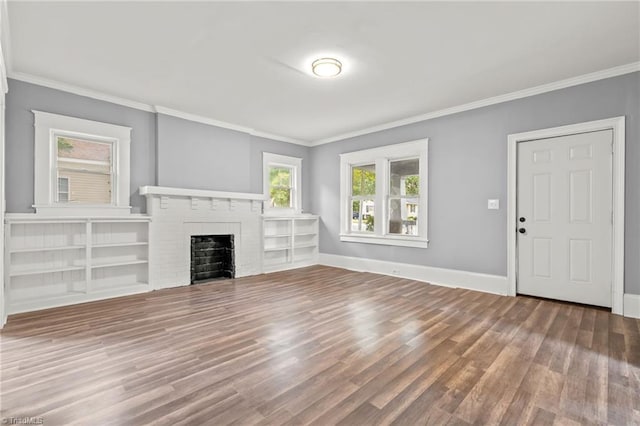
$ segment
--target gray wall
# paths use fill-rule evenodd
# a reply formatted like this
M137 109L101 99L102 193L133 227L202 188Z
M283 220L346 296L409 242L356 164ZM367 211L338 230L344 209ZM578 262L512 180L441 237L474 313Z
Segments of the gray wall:
M15 80L10 79L6 103L6 187L7 211L12 213L33 212L34 194L34 118L32 110L37 110L132 127L131 158L131 204L134 212L145 212L145 200L139 193L139 186L154 185L241 192L262 192L262 151L270 152L303 158L303 209L308 210L310 202L309 192L309 148L282 142L256 137L249 134L144 111Z
M312 210L321 216L320 251L326 253L501 275L507 275L506 225L507 221L507 134L626 115L626 179L625 292L640 294L640 159L639 123L640 115L640 72L617 77L391 129L312 148L311 184ZM422 249L339 242L339 154L384 145L419 139L429 137L429 219L428 228L430 248ZM488 198L500 198L501 210L487 210Z
M138 194L138 188L142 185L154 184L155 178L155 145L156 133L155 114L36 85L10 79L6 102L6 192L7 212L31 212L34 201L34 116L31 110L36 110L131 127L131 162L132 166L130 175L131 203L134 212L144 211L144 199Z
M307 210L310 203L309 190L309 171L306 166L309 162L309 148L303 146L256 137L245 133L212 126L158 113L157 123L158 145L158 185L162 186L242 192L262 193L262 152L269 152L303 158L303 188L302 199L303 209Z
M625 289L629 293L640 294L640 171L639 119L640 115L640 72L500 104L311 148L260 138L246 134L164 115L151 113L10 79L6 110L6 192L8 212L29 212L33 203L33 164L34 144L33 109L132 127L131 161L131 202L135 212L144 211L144 199L138 195L139 185L157 185L259 193L262 189L262 151L303 157L303 209L321 215L320 252L502 275L506 274L506 232L507 134L624 115L627 119L627 152ZM339 153L419 139L430 137L429 192L429 249L420 249L339 242ZM486 210L487 198L500 198L501 210Z

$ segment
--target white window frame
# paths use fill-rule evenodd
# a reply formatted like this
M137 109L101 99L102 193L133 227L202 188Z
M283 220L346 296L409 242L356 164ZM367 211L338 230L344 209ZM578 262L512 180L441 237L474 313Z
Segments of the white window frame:
M66 180L67 191L65 192L61 192L67 195L67 200L65 203L69 202L71 190L70 185L70 181L68 177L62 177L58 176L57 179L58 187L56 191L56 201L57 203L61 203L59 199L61 193L59 189L60 180L62 179Z
M37 214L60 216L93 215L103 215L108 216L129 214L131 209L129 204L130 190L130 142L131 128L122 126L99 122L34 110L35 122L35 158L34 181L34 206ZM101 204L57 203L58 176L57 171L57 136L74 137L91 141L112 143L112 202L108 204Z
M424 248L428 248L428 179L428 138L414 141L365 150L341 154L340 159L340 240L346 242L352 242ZM419 174L418 235L407 235L389 234L388 229L388 207L390 190L389 185L390 161L419 158ZM351 167L365 164L375 164L376 174L375 217L373 233L356 232L351 230Z
M299 214L302 210L301 197L302 187L301 183L302 167L302 160L301 158L263 152L263 192L265 196L264 209L264 213L268 215L295 214ZM291 177L291 192L292 208L286 208L272 207L270 201L270 178L269 171L271 167L283 167L290 168L292 172Z

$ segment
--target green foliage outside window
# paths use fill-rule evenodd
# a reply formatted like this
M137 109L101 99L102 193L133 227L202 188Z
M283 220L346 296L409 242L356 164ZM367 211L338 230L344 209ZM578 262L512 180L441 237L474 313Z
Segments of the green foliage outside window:
M73 150L73 144L69 139L61 137L58 137L57 141L58 149L59 152L69 152Z
M291 169L283 167L272 167L270 170L270 194L271 204L273 207L286 208L291 208Z
M412 196L416 196L419 195L419 177L418 175L415 175L411 176L407 176L405 179L405 185L406 195Z
M366 230L370 232L373 232L374 228L374 216L372 215L367 215L366 217L365 215L365 220Z
M364 167L373 167L371 166L363 166L362 168L358 167L352 167L352 195L371 195L375 194L375 170L369 170Z

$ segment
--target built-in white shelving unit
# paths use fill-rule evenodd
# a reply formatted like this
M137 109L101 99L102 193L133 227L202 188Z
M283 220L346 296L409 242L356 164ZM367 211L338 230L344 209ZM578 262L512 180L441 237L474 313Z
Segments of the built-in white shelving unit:
M32 214L7 214L5 221L5 294L7 298L7 312L10 314L142 292L150 290L148 275L149 217L141 215L107 218L44 217Z
M285 216L277 216L263 215L263 272L271 272L307 266L316 264L318 259L318 216L307 214Z

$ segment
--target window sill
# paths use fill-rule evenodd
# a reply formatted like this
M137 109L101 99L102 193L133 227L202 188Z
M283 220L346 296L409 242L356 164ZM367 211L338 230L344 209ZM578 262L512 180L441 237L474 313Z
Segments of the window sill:
M131 213L131 206L90 205L74 205L57 204L55 205L34 205L37 214L45 216L102 216L129 216Z
M340 234L340 241L347 242L352 242L383 245L422 248L428 248L428 240L415 237L389 236L375 236L347 234Z

